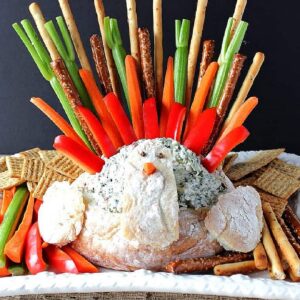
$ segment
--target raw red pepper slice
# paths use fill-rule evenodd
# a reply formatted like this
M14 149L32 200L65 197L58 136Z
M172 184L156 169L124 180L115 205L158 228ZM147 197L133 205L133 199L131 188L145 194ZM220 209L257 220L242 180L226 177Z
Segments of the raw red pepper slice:
M176 102L172 104L172 105L168 120L166 133L166 137L169 138L176 139L174 140L180 141L182 131L183 123L185 118L186 112L186 106L183 105L179 103Z
M47 269L47 265L45 262L43 258L42 251L42 241L38 227L38 223L36 221L30 228L28 232L26 240L25 255L25 262L28 269L31 274L36 274L44 271Z
M201 113L198 118L196 122L189 132L184 142L184 146L196 153L198 156L207 143L212 133L214 126L216 118L216 108L210 108Z
M77 268L80 273L95 273L99 272L99 269L88 261L81 255L69 246L66 246L62 248L63 251L69 255L74 262Z
M95 140L99 146L104 156L108 158L114 155L117 151L108 135L104 129L100 122L97 118L89 109L82 106L83 107L78 107L77 109L89 128L92 133Z
M150 98L145 101L143 105L143 116L144 122L145 138L148 139L154 139L159 137L160 135L160 131L158 121L158 116L157 112L156 99L154 98Z
M124 143L127 145L131 144L137 140L135 133L131 124L120 102L114 93L110 93L105 96L104 100L106 104L108 110L112 117L114 122L118 129Z
M229 152L233 150L236 146L244 142L248 137L250 133L249 132L244 126L241 126L234 129L229 133L221 140L217 142L211 151L202 161L202 163L207 170L211 173L214 172L225 158Z
M57 151L62 153L68 157L83 168L87 172L91 174L97 173L101 171L104 164L103 160L95 154L89 150L68 137L63 135L61 135L56 137L53 146Z
M71 257L62 250L56 246L52 245L49 245L48 247L43 250L45 250L49 265L49 270L54 272L58 274L61 273L75 273L75 274L79 273L77 268L74 262Z

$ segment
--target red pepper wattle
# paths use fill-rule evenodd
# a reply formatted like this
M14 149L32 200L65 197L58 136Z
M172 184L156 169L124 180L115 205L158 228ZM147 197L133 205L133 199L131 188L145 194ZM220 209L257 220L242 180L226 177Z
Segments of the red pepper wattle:
M45 250L49 265L49 270L54 272L58 274L61 273L72 273L77 274L79 273L77 268L74 262L70 256L62 250L56 246L52 245L49 245Z
M200 114L198 118L193 127L189 132L184 142L184 146L196 153L198 156L207 143L212 133L214 126L216 118L216 108L212 108L206 110Z
M236 146L244 142L248 137L250 133L249 132L244 126L241 126L234 129L223 138L222 140L218 141L210 152L202 161L202 163L207 170L211 173L214 172L225 158L229 152L233 150Z
M83 168L87 172L91 174L97 173L101 171L104 164L103 160L91 151L76 142L70 138L63 135L56 137L53 146L58 152L60 152L68 157Z
M186 106L183 105L179 103L175 102L176 103L173 103L171 108L167 124L166 137L169 138L176 139L174 140L180 141L183 125L186 113Z
M159 137L160 135L160 131L158 121L158 117L156 103L156 99L154 98L150 98L145 101L143 105L143 114L144 124L145 138L148 139L154 139Z
M117 151L108 135L104 129L100 122L97 118L89 109L82 106L77 108L81 116L84 120L92 133L94 138L96 142L100 148L104 156L108 158L114 155Z
M27 234L25 250L25 262L28 269L31 274L36 274L47 270L47 265L44 260L43 257L42 241L38 227L38 223L34 223L29 230L28 234Z
M114 122L118 129L123 141L125 145L129 145L136 141L137 139L136 135L130 122L119 100L114 93L109 93L109 94L105 96L104 100L106 104L108 110Z

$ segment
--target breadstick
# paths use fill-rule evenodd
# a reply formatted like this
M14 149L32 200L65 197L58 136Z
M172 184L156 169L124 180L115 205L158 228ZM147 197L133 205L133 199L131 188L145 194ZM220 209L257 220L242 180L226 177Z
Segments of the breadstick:
M154 45L154 62L156 89L158 103L160 104L161 102L163 90L163 35L162 12L162 0L153 0L153 23Z
M72 12L69 4L69 0L58 0L62 12L68 28L75 48L77 54L81 65L83 69L90 70L88 71L92 72L92 70L86 54L77 26Z
M296 282L300 282L300 277L295 276L291 270L292 269L288 269L288 273L289 277L291 280L291 281Z
M203 43L202 58L201 58L199 74L197 85L197 88L199 88L202 79L209 65L212 61L214 55L215 41L213 40L205 40Z
M57 78L76 116L82 128L89 140L93 148L97 154L101 156L101 151L99 146L95 140L92 133L83 119L77 109L78 106L82 106L81 100L79 95L77 91L65 65L62 59L58 59L50 63L53 71Z
M192 36L188 58L187 77L186 106L189 107L194 80L195 73L197 62L202 34L205 18L207 4L208 0L198 0L197 4L196 13L194 21L193 31Z
M148 98L156 97L155 88L155 83L153 69L153 65L151 53L151 47L150 34L148 29L144 28L143 29L139 28L138 33L140 52L140 59L143 79L147 97Z
M231 40L241 20L242 20L245 9L247 4L247 0L237 0L233 17L233 23L230 34Z
M250 90L260 70L265 58L264 54L260 52L259 52L254 55L253 61L246 76L241 88L239 91L238 95L231 109L228 117L226 121L224 126L228 127L227 126L230 121L235 113L236 113L242 104L246 99L248 96Z
M102 0L94 0L94 3L98 21L102 39L104 51L107 63L107 65L112 86L114 92L117 96L121 93L119 93L119 89L117 73L115 65L110 48L108 46L105 37L104 25L105 11L104 6Z
M104 89L106 94L107 94L113 91L108 69L104 51L102 41L100 37L96 34L94 34L90 39L90 41L93 57L95 64L97 73L100 81L103 86Z
M268 267L268 262L267 255L264 248L263 244L260 242L256 247L253 252L253 254L255 265L258 270L266 270Z
M252 255L248 253L241 253L227 252L227 253L211 257L194 259L181 260L169 263L165 268L166 272L177 273L175 274L183 273L202 272L207 271L212 269L216 266L222 264L245 261L252 258Z
M264 214L269 225L275 240L282 253L284 257L287 261L294 275L298 277L300 276L300 260L297 254L286 236L277 220L276 216L272 208L268 202L264 202L266 203L263 203L263 208Z
M215 266L213 270L215 275L222 276L230 276L236 274L247 274L252 273L258 271L255 264L254 260L249 260L251 261L245 261L233 263L223 264Z
M129 29L130 45L131 51L131 55L135 58L137 67L139 68L140 64L140 53L138 35L138 22L136 8L136 0L126 0L127 9L127 13Z
M39 32L42 39L50 55L52 60L55 60L60 58L60 56L55 46L46 29L44 25L46 22L43 14L40 7L37 3L33 2L35 3L30 4L29 9L30 12L34 20Z
M262 237L262 241L266 252L270 263L270 267L269 271L270 275L271 278L276 279L282 280L286 277L275 245L272 238L267 224L264 218L264 224Z
M296 215L293 211L290 206L287 206L285 211L284 214L284 218L285 220L292 230L292 231L296 236L299 242L300 240L300 221Z

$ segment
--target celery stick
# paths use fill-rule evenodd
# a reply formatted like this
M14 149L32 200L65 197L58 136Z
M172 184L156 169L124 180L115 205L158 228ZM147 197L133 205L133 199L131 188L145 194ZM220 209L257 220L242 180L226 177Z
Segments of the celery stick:
M186 84L187 80L187 75L188 53L188 47L190 31L190 21L185 19L181 21L176 19L175 23L176 45L177 49L175 53L174 70L175 101L185 105Z
M0 268L1 268L5 267L6 263L6 258L4 254L4 251L6 243L15 227L18 222L18 217L22 216L21 215L20 212L26 203L27 199L28 199L29 193L26 187L24 186L19 186L21 187L17 188L16 192L5 214L2 222L0 226Z
M12 264L12 265L8 267L8 271L10 272L12 276L18 276L25 275L26 271L26 267L25 269L24 265L20 264Z

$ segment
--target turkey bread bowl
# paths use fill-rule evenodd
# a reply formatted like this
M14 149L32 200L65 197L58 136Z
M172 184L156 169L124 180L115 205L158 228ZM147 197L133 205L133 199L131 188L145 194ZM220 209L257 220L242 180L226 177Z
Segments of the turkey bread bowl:
M253 188L245 187L236 189L221 170L210 174L201 164L199 157L172 139L159 138L152 140L141 140L131 145L122 147L119 153L106 160L101 172L95 175L83 174L71 185L65 182L56 182L49 188L44 197L44 201L39 212L39 228L44 241L61 246L71 243L72 247L92 262L103 267L120 270L134 270L138 269L161 270L171 261L181 259L205 257L215 255L224 249L243 252L248 252L254 249L260 239L262 227L262 211L259 195Z

